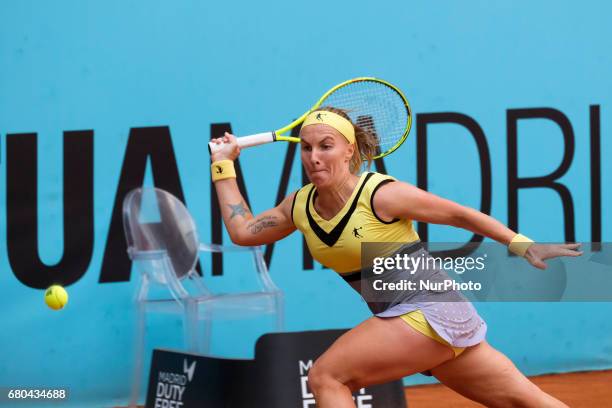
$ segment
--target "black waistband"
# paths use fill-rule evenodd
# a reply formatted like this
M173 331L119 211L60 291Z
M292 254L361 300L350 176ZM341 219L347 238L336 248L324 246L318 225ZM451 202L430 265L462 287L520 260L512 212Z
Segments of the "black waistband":
M372 268L371 267L360 270L339 275L347 282L355 282L373 275ZM402 248L389 256L394 256L397 254L406 254L408 255L416 252L425 247L421 241L416 241L402 246Z

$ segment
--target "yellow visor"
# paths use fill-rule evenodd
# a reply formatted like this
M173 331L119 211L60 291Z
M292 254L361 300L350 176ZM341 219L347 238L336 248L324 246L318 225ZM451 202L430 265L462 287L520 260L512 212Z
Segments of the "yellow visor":
M324 124L332 127L342 134L346 138L349 143L354 144L355 142L355 132L354 127L350 121L339 115L333 112L321 110L311 112L302 123L302 128L310 125L319 124Z

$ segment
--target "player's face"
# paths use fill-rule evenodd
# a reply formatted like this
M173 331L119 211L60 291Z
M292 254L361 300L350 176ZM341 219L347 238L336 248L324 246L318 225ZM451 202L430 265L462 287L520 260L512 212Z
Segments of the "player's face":
M332 185L345 179L346 175L349 171L349 163L354 151L354 145L347 142L346 138L334 128L323 124L309 125L300 131L301 145L301 159L309 180L318 187L322 187Z

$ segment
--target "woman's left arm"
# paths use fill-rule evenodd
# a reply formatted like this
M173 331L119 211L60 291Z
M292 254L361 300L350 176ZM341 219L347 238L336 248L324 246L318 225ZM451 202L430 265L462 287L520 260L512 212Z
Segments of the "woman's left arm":
M449 225L468 230L480 235L488 237L508 246L517 234L499 221L481 212L435 195L407 183L397 181L383 185L376 193L373 200L373 209L379 218L386 220L397 218L405 218L428 223ZM532 244L528 248L524 256L532 265L541 269L547 268L544 260L560 256L578 256L583 253L576 250L581 244Z

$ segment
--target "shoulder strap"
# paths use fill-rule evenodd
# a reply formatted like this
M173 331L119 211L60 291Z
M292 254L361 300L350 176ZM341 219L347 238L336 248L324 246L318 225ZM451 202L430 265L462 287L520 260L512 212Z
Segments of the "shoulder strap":
M307 192L312 183L310 183L297 190L293 198L291 208L291 217L293 224L297 226L295 219L295 211L303 211L302 206L303 208L303 203L308 203L303 200L307 197ZM296 206L296 201L297 203L297 209Z
M390 221L385 221L380 218L376 213L373 202L375 194L379 188L388 183L392 182L397 181L394 177L378 173L376 173L377 177L373 182L370 187L370 196L369 201L370 209L375 218L379 221L384 224L391 224L395 222L399 221L398 217Z

